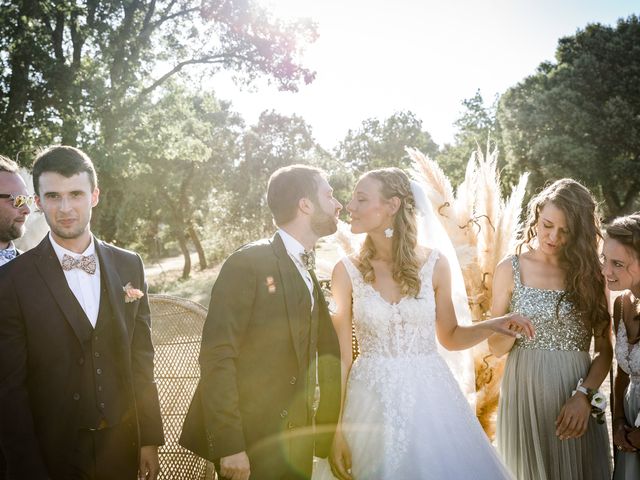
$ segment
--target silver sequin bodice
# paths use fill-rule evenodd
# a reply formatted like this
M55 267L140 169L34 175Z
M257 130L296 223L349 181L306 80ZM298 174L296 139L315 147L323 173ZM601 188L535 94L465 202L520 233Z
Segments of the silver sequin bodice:
M510 311L517 312L530 319L535 328L535 337L531 339L524 338L517 340L515 346L520 348L546 350L583 351L589 351L591 340L591 331L589 327L574 310L572 305L566 298L562 298L564 291L540 289L523 285L521 280L519 260L517 256L511 257L514 277L514 288L510 305Z

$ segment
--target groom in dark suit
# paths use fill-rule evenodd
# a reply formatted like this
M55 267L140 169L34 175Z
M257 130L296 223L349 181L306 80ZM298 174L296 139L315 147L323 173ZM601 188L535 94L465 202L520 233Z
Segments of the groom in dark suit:
M313 249L317 240L336 231L338 214L341 208L322 172L312 167L296 165L280 169L271 176L268 187L267 201L279 231L271 238L244 246L226 260L213 287L209 311L204 328L200 355L201 377L183 428L181 445L214 462L222 478L245 479L301 479L310 477L313 455L327 456L338 417L340 402L340 360L339 347L326 304L313 270ZM319 406L314 408L316 379L320 387Z
M0 446L6 460L6 479L33 480L113 480L156 479L159 471L157 448L163 441L158 396L153 375L153 348L150 335L150 318L142 263L138 255L101 242L91 234L89 226L92 208L98 203L99 193L95 171L91 160L77 148L59 146L50 148L38 155L32 169L37 204L44 214L51 231L39 245L0 268Z

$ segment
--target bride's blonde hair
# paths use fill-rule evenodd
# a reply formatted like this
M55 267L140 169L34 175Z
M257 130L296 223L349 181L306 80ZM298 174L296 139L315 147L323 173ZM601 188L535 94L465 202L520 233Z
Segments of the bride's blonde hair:
M394 217L392 244L393 260L392 273L393 279L400 285L402 296L416 296L420 293L421 282L419 276L421 261L416 250L418 234L415 207L415 200L412 192L409 178L405 172L398 168L393 167L369 171L360 178L372 178L380 182L380 193L385 200L389 200L396 196L400 201L400 206ZM358 268L367 283L372 284L375 280L375 272L370 262L376 253L375 246L368 234L358 255Z

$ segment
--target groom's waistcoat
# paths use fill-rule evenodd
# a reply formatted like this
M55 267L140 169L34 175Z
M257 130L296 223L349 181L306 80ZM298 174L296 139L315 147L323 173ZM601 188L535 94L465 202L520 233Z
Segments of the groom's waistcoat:
M115 326L115 322L103 276L101 283L100 303L98 316L95 328L93 328L80 305L76 302L79 316L82 320L81 334L82 356L76 360L81 371L77 391L72 393L72 399L78 403L79 427L93 429L116 425L121 421L126 409L125 392L127 388L119 358L123 354L118 352L119 348Z

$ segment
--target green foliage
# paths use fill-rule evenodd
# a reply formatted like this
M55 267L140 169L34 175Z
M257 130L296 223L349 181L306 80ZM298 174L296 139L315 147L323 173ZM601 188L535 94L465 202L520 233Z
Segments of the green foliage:
M506 92L501 100L498 114L508 155L507 160L514 171L528 171L532 173L530 184L536 190L546 181L565 176L573 177L583 182L604 199L606 214L612 216L629 213L638 207L640 190L640 71L640 23L637 16L633 15L625 20L619 20L616 28L593 23L573 36L560 39L556 53L556 63L542 63L537 72Z
M113 1L79 0L10 1L0 0L0 129L3 133L0 143L0 151L28 165L35 148L56 142L81 147L91 155L98 169L103 193L103 204L94 214L93 229L108 241L118 241L118 216L124 207L126 171L131 163L121 148L122 140L132 122L167 82L195 65L209 76L223 69L235 72L238 82L247 83L260 76L284 90L295 91L300 83L310 83L316 74L300 64L301 49L316 38L316 26L307 21L285 22L275 19L255 0L117 0ZM196 145L186 146L184 142L176 147L193 151Z
M217 199L215 192L226 189L226 180L231 174L239 149L239 142L243 124L241 119L229 109L229 103L220 102L210 93L195 94L170 81L158 101L145 107L128 126L121 139L119 149L128 163L123 175L121 206L124 213L117 218L118 237L127 244L136 242L145 246L144 250L150 253L156 249L163 224L169 227L164 233L163 244L171 238L185 253L188 238L197 249L201 248L200 239L205 220L214 208ZM138 228L130 227L133 222Z
M425 154L432 157L437 153L438 147L433 141L429 133L423 130L422 123L412 112L399 112L384 120L372 118L365 120L357 130L350 130L336 150L336 158L355 173L356 177L368 170L379 168L395 166L403 168L409 167L411 162L405 151L405 147L411 147L416 148Z
M246 130L242 137L240 157L233 172L226 177L228 194L223 207L219 211L219 227L227 238L235 238L238 244L271 234L273 230L272 218L266 203L266 188L269 177L277 168L296 163L324 167L330 160L329 154L318 145L312 135L311 128L300 116L284 116L272 111L262 112L257 123Z
M497 148L502 151L500 139L500 129L496 118L497 98L491 106L486 106L480 91L478 89L474 96L462 102L464 109L461 115L455 122L457 130L453 144L446 144L435 158L454 186L459 185L464 179L466 166L472 153L480 147L481 151Z

